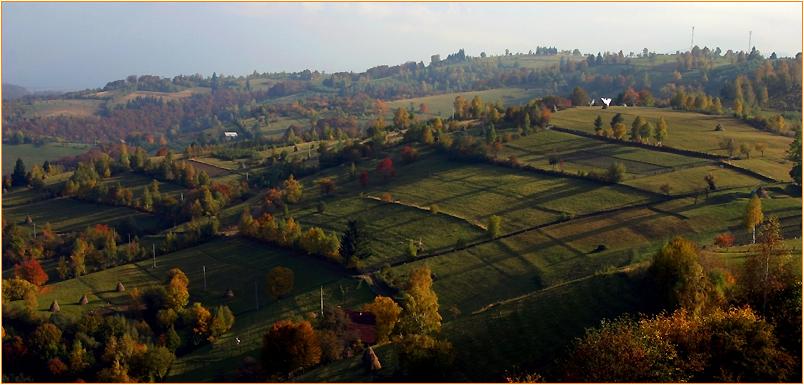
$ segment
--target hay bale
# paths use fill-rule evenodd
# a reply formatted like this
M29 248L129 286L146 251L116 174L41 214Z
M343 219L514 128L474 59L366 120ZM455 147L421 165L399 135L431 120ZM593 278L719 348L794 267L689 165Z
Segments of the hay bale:
M373 372L381 369L382 367L380 362L377 356L371 347L364 351L363 360L365 365L368 370Z
M235 295L232 289L230 288L225 292L224 296L225 298L230 299L235 297Z
M57 301L55 299L50 306L49 311L53 313L58 312L60 311L60 307Z
M89 303L88 298L86 294L85 294L80 298L79 303L79 305L85 305Z
M122 282L118 282L116 287L116 291L119 292L124 292L126 290Z

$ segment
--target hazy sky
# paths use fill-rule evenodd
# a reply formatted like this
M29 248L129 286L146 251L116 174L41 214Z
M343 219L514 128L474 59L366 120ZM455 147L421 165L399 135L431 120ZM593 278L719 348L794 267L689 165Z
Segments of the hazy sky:
M210 75L213 71L229 74L317 69L327 71L361 71L378 64L397 64L411 60L429 62L429 56L438 52L442 57L463 47L469 55L500 53L507 49L525 52L538 46L555 46L561 49L578 48L585 53L609 50L639 51L644 47L661 53L689 49L690 27L695 26L695 44L739 50L748 46L748 31L752 29L754 46L767 55L774 51L790 57L801 50L802 11L800 3L390 3L23 3L3 2L2 7L2 80L38 90L101 87L107 82L133 74L173 75L199 73Z

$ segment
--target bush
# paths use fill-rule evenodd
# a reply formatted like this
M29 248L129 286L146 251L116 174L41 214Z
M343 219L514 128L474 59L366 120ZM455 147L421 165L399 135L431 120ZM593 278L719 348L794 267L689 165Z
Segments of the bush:
M714 238L714 243L719 247L723 248L727 248L733 246L735 239L735 237L730 233L721 233Z

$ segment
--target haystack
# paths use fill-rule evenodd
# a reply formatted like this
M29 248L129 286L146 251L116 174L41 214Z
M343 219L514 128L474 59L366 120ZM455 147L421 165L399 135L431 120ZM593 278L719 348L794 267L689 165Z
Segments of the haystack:
M54 300L51 305L49 309L49 311L54 313L60 311L60 307L57 301L55 300Z
M88 298L86 294L85 294L80 298L79 303L79 305L85 305L89 303Z
M116 287L116 291L119 292L124 292L126 290L122 282L118 282Z
M370 346L364 353L363 358L364 364L369 371L377 371L382 368L381 364L377 356Z

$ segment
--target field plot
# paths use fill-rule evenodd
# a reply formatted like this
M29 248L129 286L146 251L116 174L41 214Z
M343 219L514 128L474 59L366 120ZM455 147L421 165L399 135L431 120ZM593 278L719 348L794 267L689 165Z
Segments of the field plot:
M548 130L529 135L505 144L498 157L505 158L515 155L520 162L536 167L549 170L558 169L573 173L578 171L603 173L613 162L621 162L626 168L626 178L658 174L684 168L708 164L713 162L708 160L661 152L635 147L624 146L574 135L562 132ZM555 165L550 164L552 158L556 163Z
M427 105L430 113L418 115L428 119L440 116L444 118L450 117L453 113L453 104L457 96L461 96L469 101L477 95L485 102L495 102L500 101L504 105L525 104L531 99L541 95L537 90L531 90L520 88L500 88L490 90L453 93L406 99L402 99L389 102L388 105L391 110L402 107L406 109L413 106L414 111L419 111L419 106L423 103ZM393 117L390 113L387 118Z
M653 197L621 186L601 184L585 180L547 176L529 172L482 164L471 164L455 162L438 155L414 162L409 168L400 168L398 176L385 185L373 186L369 189L370 193L378 195L388 191L396 199L426 207L436 204L441 211L485 225L492 214L503 217L503 231L510 231L549 222L563 216L571 216L606 209L610 209L650 201Z
M97 112L99 107L103 104L104 101L92 99L53 99L49 100L36 100L30 107L28 115L35 117L53 117L58 116L85 117L93 115Z
M751 189L743 189L738 191L730 191L711 194L709 199L704 201L702 197L697 205L692 197L674 200L657 204L654 208L687 218L686 222L696 233L695 239L700 241L705 240L709 241L717 232L718 227L730 231L735 235L738 243L750 243L750 235L742 224ZM765 217L772 215L780 217L784 237L788 238L801 237L801 198L780 191L775 188L770 188L770 197L761 199Z
M396 204L355 196L326 200L327 208L325 213L320 214L311 209L298 211L295 218L305 225L314 225L339 233L344 232L348 220L353 219L362 220L372 238L371 246L375 254L364 262L364 266L379 268L385 263L390 263L403 259L410 241L422 242L424 248L423 252L428 252L453 247L460 238L468 242L484 238L484 230L457 218L442 214L435 215L427 211Z
M617 106L605 110L595 107L580 107L568 109L554 114L551 123L559 127L581 130L593 133L594 129L593 121L599 114L603 120L604 124L608 124L616 113L621 113L625 119L625 123L628 127L637 115L655 122L660 117L664 117L669 124L668 135L664 142L667 146L721 155L728 155L726 151L719 148L718 143L725 138L733 138L738 145L743 144L755 145L757 143L764 143L767 147L764 152L764 156L756 150L751 157L783 162L792 138L773 134L758 130L734 118L723 116L707 115L696 113L675 111L668 109L633 107L621 107ZM722 126L725 131L714 131L718 123Z
M460 251L445 254L393 268L393 276L403 275L414 265L428 263L436 276L435 287L444 309L455 307L462 313L471 312L497 301L518 296L604 271L623 267L649 259L656 250L673 237L680 235L704 244L711 244L714 235L731 230L742 242L748 241L742 221L749 190L712 194L709 200L700 199L696 204L693 198L677 199L641 208L627 209L613 213L589 216L534 230ZM781 218L785 237L792 238L801 235L800 199L775 191L770 198L762 199L766 215L775 215Z
M395 268L393 274L402 274L417 264L427 263L436 275L435 288L444 309L455 307L462 313L475 311L493 302L515 297L613 268L619 268L638 261L650 255L661 243L675 235L688 233L690 229L677 217L643 208L626 210L615 214L592 216L538 229L464 250L442 255Z
M542 291L515 301L499 305L477 314L473 314L445 324L443 332L454 345L460 366L479 379L498 381L502 374L501 368L509 368L512 362L542 367L550 364L565 350L567 341L582 336L586 328L597 326L602 318L613 318L625 312L650 311L649 300L639 281L624 273L614 273L595 276L552 289Z
M82 231L88 226L101 223L116 227L122 223L131 220L135 222L139 228L147 232L157 231L163 227L159 219L155 216L124 207L119 207L90 203L68 198L58 198L11 207L4 209L4 214L9 222L22 222L29 214L35 223L43 227L45 223L50 223L56 232L77 231Z
M21 158L25 164L27 171L35 164L41 165L47 160L54 161L64 157L77 155L85 152L89 149L89 145L77 144L69 144L49 143L39 146L28 144L20 144L16 145L6 144L2 144L2 171L3 175L8 175L13 171L17 158Z
M204 171L211 177L213 178L230 174L232 172L226 170L232 170L237 169L238 163L234 161L227 161L211 157L207 158L191 159L187 161L195 168L197 172Z
M767 182L739 172L734 170L722 167L718 165L709 165L674 171L675 172L624 180L623 184L650 191L659 193L661 186L666 184L671 187L671 194L683 194L696 192L703 193L708 185L704 178L708 175L714 176L716 185L718 189L725 189L739 187L758 187L767 184Z
M745 159L730 161L734 164L740 167L748 169L781 182L790 182L792 179L789 173L792 167L791 163L785 160L781 161L758 157L757 156L758 154L750 159Z

